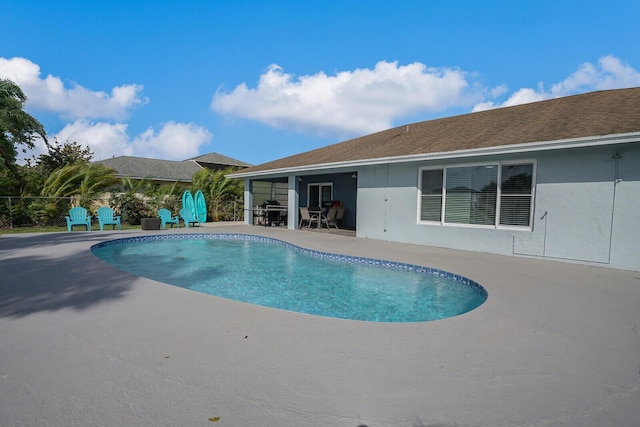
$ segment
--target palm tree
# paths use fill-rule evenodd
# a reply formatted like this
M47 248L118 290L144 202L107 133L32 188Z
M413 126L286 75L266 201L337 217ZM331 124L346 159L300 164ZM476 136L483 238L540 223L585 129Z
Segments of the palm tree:
M180 197L185 186L179 182L173 182L175 183L156 186L150 186L145 192L145 194L150 200L155 209L166 208L175 213L179 210Z
M132 194L139 193L141 194L147 191L151 186L150 180L144 178L137 180L132 179L129 177L124 177L121 179L122 189L124 193Z
M81 204L86 206L87 205L100 194L105 192L117 185L121 182L120 178L116 177L114 170L100 164L88 163L85 168L83 176L78 189L78 194Z
M82 162L74 165L67 165L55 170L46 180L41 195L53 197L77 197L79 205L89 206L92 200L102 193L120 183L120 179L116 177L114 170L100 164Z
M224 176L234 170L232 167L224 170L213 171L205 168L194 174L192 181L192 187L194 191L199 189L203 192L207 201L209 212L213 221L217 221L221 219L225 205L229 202L234 201L241 197L243 193L243 181L236 179L230 179Z
M73 165L67 165L61 168L54 170L45 181L41 193L42 196L57 197L66 197L74 194L74 190L78 187L78 183L82 174L81 169L84 165L78 164Z

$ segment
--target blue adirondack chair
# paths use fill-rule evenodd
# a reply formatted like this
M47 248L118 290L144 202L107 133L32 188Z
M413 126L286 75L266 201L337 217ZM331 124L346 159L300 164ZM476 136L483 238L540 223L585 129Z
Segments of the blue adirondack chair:
M74 225L81 225L86 227L87 231L91 231L91 216L87 214L87 210L82 207L74 207L69 210L69 215L65 217L67 224L68 232L71 232Z
M191 223L200 225L200 221L198 217L189 209L184 208L180 210L180 216L183 220L186 228L189 228L189 224Z
M102 232L104 225L112 225L112 229L115 229L116 225L120 231L121 227L121 216L115 216L113 211L110 207L103 206L97 210L97 213L100 229Z
M168 225L169 223L172 228L174 223L178 229L179 227L179 217L177 216L172 216L172 212L167 209L163 208L158 211L158 214L161 220L161 228L166 228L167 223Z

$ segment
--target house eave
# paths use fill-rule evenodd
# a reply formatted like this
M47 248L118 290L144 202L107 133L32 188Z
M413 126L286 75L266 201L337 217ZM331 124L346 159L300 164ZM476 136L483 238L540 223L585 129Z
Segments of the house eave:
M306 165L250 172L238 172L226 175L229 178L279 177L311 171L348 170L363 166L441 160L525 153L602 146L640 142L640 132L631 133L597 136L548 141L533 142L485 148L408 155L356 160L340 162Z

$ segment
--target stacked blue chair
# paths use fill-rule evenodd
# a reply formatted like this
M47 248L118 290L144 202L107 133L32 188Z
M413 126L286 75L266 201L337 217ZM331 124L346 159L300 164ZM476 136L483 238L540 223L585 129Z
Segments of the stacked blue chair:
M200 190L198 190L195 195L195 214L198 216L200 224L206 222L207 214L207 210L206 203L203 192Z
M173 216L171 212L167 208L163 208L158 211L158 212L161 222L161 228L166 228L167 224L171 224L170 225L172 228L174 223L178 229L179 227L179 217L177 216Z
M180 216L183 220L186 228L189 228L189 224L200 225L200 221L199 219L196 215L195 216L191 210L182 208L180 211Z

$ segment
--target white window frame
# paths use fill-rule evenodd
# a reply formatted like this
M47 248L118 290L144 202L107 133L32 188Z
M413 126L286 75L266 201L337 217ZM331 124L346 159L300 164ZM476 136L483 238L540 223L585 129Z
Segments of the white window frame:
M318 207L322 207L322 202L321 198L322 194L322 188L325 187L330 187L331 195L330 200L333 200L333 182L316 182L312 183L308 183L307 186L307 207L311 207L310 204L311 187L314 186L318 186L319 188L319 200L320 206Z
M537 177L537 163L535 159L524 159L526 160L508 161L502 161L454 164L427 166L418 168L417 209L417 223L425 225L437 225L453 227L502 229L527 230L530 231L533 229L533 218L535 207L535 196ZM447 169L452 168L478 167L479 166L497 166L497 182L496 205L495 221L493 225L477 224L451 223L445 221L446 194L447 178ZM507 225L500 225L502 173L503 166L527 165L532 164L532 172L531 197L529 217L529 226ZM441 199L440 221L422 220L422 176L424 170L441 170L443 174L442 180L443 184Z

